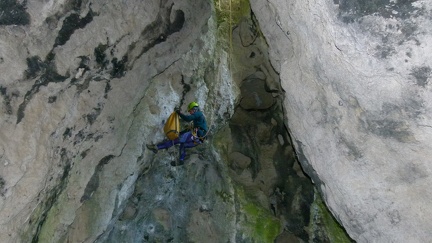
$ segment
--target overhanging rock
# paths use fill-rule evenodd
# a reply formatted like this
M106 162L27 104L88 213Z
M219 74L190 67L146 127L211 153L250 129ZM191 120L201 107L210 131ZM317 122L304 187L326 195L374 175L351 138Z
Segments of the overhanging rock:
M270 48L270 55L274 68L280 72L282 85L286 93L285 105L289 128L296 146L297 153L304 168L318 186L331 210L355 240L362 242L428 242L432 236L430 219L432 194L427 193L432 182L431 171L432 146L430 142L432 138L432 96L430 83L432 62L432 34L430 17L432 4L426 1L383 1L379 3L372 1L280 1L250 1Z

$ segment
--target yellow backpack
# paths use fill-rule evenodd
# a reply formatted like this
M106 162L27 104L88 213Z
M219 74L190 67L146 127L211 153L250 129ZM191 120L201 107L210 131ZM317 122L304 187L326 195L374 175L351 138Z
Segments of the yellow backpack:
M164 128L164 133L165 133L169 140L173 140L179 137L180 130L180 126L179 115L175 112L173 112L169 117L166 122Z

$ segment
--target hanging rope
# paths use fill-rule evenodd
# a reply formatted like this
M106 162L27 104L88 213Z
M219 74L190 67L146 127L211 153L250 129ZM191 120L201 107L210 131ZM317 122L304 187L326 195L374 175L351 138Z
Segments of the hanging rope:
M232 55L232 0L229 0L229 29L228 27L229 35L229 44L230 42L229 49L229 70L232 70L232 59L231 61Z

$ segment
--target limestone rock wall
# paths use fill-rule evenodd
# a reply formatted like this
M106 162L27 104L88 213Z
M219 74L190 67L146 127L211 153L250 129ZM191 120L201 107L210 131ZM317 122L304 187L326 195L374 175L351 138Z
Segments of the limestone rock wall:
M90 242L107 239L103 232L111 228L124 209L132 210L127 198L134 194L136 180L152 166L153 155L144 149L144 144L163 140L162 127L165 119L176 106L185 107L192 99L202 104L202 109L208 112L208 122L232 115L236 94L223 70L224 64L215 60L215 21L212 17L212 6L207 0L190 3L167 1L127 1L108 3L104 1L68 1L2 1L0 17L0 86L1 95L0 142L0 242ZM205 220L205 216L197 213L196 220ZM164 218L164 211L158 210L159 219ZM216 97L227 101L215 103ZM217 75L224 78L215 79Z
M246 11L228 26L216 17L213 1L138 1L63 0L59 1L1 1L0 6L0 205L0 242L202 242L237 242L332 241L330 229L319 229L325 217L316 213L324 210L313 187L295 159L296 155L323 195L334 214L356 240L405 240L411 238L428 239L426 218L418 216L418 208L428 213L428 194L418 194L429 181L429 165L425 163L428 134L428 100L429 61L420 49L428 50L428 33L420 20L430 11L427 5L396 4L391 10L398 8L413 15L397 15L394 19L356 12L358 8L376 13L375 9L356 2L327 3L315 1L277 2L252 1L254 15ZM154 154L146 149L144 144L161 142L164 121L177 105L183 109L192 101L197 101L205 113L211 132L207 143L189 151L188 164L172 168L169 163L178 157L177 147ZM391 23L385 33L377 23L380 19L404 24ZM220 40L218 31L229 29L231 40ZM397 59L398 54L407 56L400 66ZM411 232L403 234L397 230L413 228ZM419 196L415 203L408 195ZM240 1L242 9L247 1ZM408 156L408 151L419 151ZM296 147L295 155L291 141Z
M257 39L257 29L253 33L254 40L250 40L245 54L251 47L256 55L248 59L243 57L244 73L233 78L229 62L231 58L224 48L218 49L217 24L212 3L207 1L184 2L174 1L126 1L118 2L69 0L37 2L3 1L0 5L0 89L1 93L0 168L0 242L203 242L233 242L246 241L271 242L284 230L288 207L296 208L297 204L283 205L279 201L302 197L302 192L283 200L284 191L276 190L277 186L286 182L276 170L276 165L287 170L295 163L281 115L282 94L278 79L265 54L263 39ZM187 165L173 168L170 163L178 158L177 147L154 154L146 149L146 144L163 140L162 128L165 120L177 105L183 109L192 101L197 101L205 113L211 132L207 143L189 151ZM259 119L255 119L245 137L226 128L240 100L242 109L260 109ZM257 130L264 145L263 150L256 145L248 146ZM248 158L255 148L263 151L253 154L253 163L242 163L235 154ZM293 212L304 227L308 225L309 211L299 215ZM309 191L305 193L311 198L311 183L302 177ZM243 36L250 34L246 23L243 27ZM236 121L238 127L240 121L257 114L253 113ZM228 160L240 166L227 167ZM285 156L289 156L289 163L284 167ZM238 171L244 173L234 181ZM236 44L240 35L236 28ZM309 210L311 200L304 203ZM309 236L301 230L304 239ZM259 72L254 65L260 66Z
M320 0L278 1L252 1L251 4L270 47L269 53L274 67L280 74L282 86L286 92L285 100L286 118L298 156L303 167L321 191L328 206L350 235L359 242L425 242L431 239L430 204L432 194L427 193L432 182L431 160L432 155L430 142L432 137L431 122L432 95L430 86L432 61L431 3L427 1L356 1L352 0L328 1Z

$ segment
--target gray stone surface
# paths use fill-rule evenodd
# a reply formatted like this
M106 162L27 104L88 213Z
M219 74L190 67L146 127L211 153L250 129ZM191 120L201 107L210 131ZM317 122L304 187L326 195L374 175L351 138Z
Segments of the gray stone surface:
M258 21L264 25L267 42L262 36L259 24L249 11L242 11L246 16L235 16L237 22L232 24L232 40L227 40L217 34L228 24L218 21L212 1L147 1L129 0L118 2L96 0L2 1L0 5L0 198L0 242L203 242L272 242L279 235L278 240L311 241L330 241L331 230L321 227L323 216L312 184L299 167L291 143L297 144L297 156L324 194L335 215L347 226L359 226L349 231L359 239L371 239L366 227L375 227L362 215L358 215L361 201L337 201L344 192L348 197L364 188L352 182L345 187L338 187L338 182L365 178L363 174L342 174L342 162L353 168L382 169L371 171L378 174L386 167L386 161L372 164L365 161L376 155L365 155L372 147L385 154L389 151L375 145L358 145L365 137L348 136L348 121L333 116L348 106L345 114L350 120L360 116L359 130L373 132L367 139L378 142L385 138L395 143L412 143L419 140L419 135L410 130L410 123L397 120L406 115L421 117L425 110L418 109L411 113L409 108L421 105L427 100L410 94L416 90L405 89L406 109L399 110L390 102L383 104L383 111L367 112L363 96L345 94L339 98L325 95L332 92L350 92L352 83L331 83L331 79L356 76L348 72L336 72L326 80L331 89L313 89L321 83L308 83L317 79L304 79L302 83L295 82L299 76L330 75L327 70L335 71L346 68L342 60L336 68L326 57L341 58L346 39L329 49L317 48L323 39L302 31L312 27L308 18L296 23L298 30L284 30L286 22L279 18L274 25L273 18L287 9L282 5L257 6ZM184 111L190 101L198 101L209 123L210 133L205 144L188 151L189 157L185 165L176 167L169 165L178 158L177 147L154 154L146 149L146 144L164 140L162 129L165 120L177 105ZM400 185L396 190L404 190L406 181L412 184L428 181L427 167L419 162L400 168L395 164L398 174L386 177L386 182ZM381 197L383 186L373 188L375 211L393 207L389 214L396 226L410 222L397 203L391 204ZM428 65L420 64L409 71L417 88L428 89ZM331 161L335 146L341 144L343 152L360 161L359 165L349 163L344 160ZM346 125L333 130L340 136L340 144L328 143L328 131L337 121ZM343 7L340 18L341 26L355 26L345 15L352 12ZM320 130L297 125L305 120L315 126L318 118ZM392 48L385 46L378 56L393 55ZM326 142L319 154L312 153L320 142ZM237 164L230 168L230 154L242 153L233 157ZM345 207L342 212L335 210L335 202ZM292 127L293 141L288 134L287 122ZM357 56L363 53L352 51L344 54ZM327 55L316 56L309 48ZM291 69L291 62L301 64ZM410 56L421 55L413 50ZM356 194L360 199L368 194ZM307 37L308 41L295 44ZM330 9L322 14L334 13ZM289 85L299 85L293 90Z
M192 3L167 1L146 1L145 5L140 1L126 1L108 4L103 1L31 1L22 9L30 19L29 23L0 22L0 88L1 92L0 171L1 184L0 209L0 242L95 242L122 214L122 219L132 219L139 211L126 201L135 192L135 183L143 171L152 167L152 154L144 149L144 144L162 139L163 118L169 115L177 105L186 106L188 102L195 100L202 104L202 110L209 110L208 121L219 120L233 112L232 101L235 96L226 80L205 77L206 73L197 67L222 64L214 60L215 50L214 21L211 17L211 6L206 0ZM216 106L215 97L226 98L227 102ZM217 94L209 93L209 86ZM221 70L220 76L227 75Z
M428 242L432 236L430 216L432 212L430 186L432 182L431 171L432 146L431 113L432 105L431 80L432 54L431 1L311 1L307 0L289 1L250 1L270 48L270 58L274 67L280 74L282 86L286 92L284 104L288 124L301 164L321 191L328 206L350 235L359 242Z

